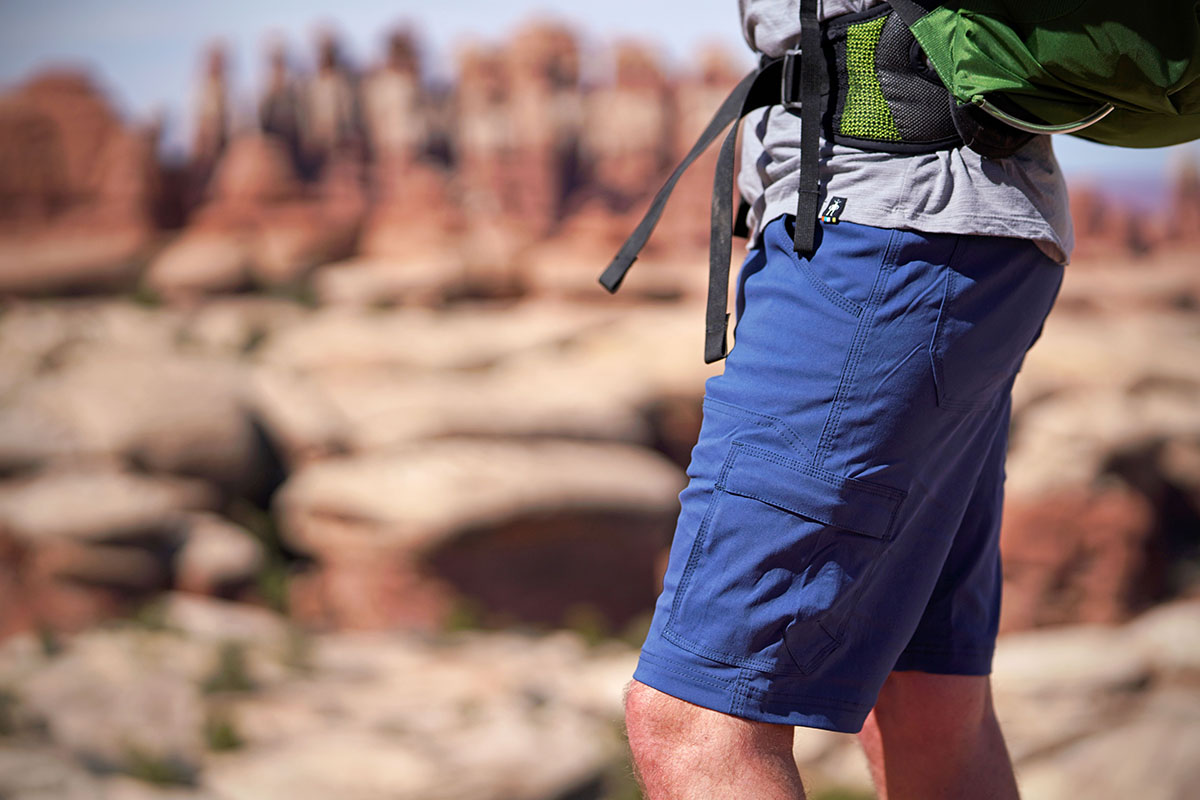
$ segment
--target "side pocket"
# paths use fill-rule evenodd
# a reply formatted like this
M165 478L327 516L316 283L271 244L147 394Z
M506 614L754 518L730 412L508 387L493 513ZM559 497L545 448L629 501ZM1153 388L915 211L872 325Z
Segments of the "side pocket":
M736 441L732 443L676 593L665 634L670 641L690 651L723 663L781 674L808 672L838 644L840 632L879 553L886 547L903 492L834 475L766 449Z
M945 271L944 292L929 350L939 407L953 411L970 411L992 407L1021 367L1025 354L1037 338L1056 297L1062 277L1062 268L1040 253L1033 243L1020 240L981 240L991 244L988 254L980 253L977 241L961 244L955 255L955 263Z

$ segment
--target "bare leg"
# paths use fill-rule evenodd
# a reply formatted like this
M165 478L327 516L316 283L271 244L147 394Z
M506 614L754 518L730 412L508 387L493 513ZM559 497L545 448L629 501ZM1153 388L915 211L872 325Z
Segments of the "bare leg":
M888 800L882 739L875 717L874 710L868 716L861 731L858 735L859 742L866 756L871 776L876 788L877 800Z
M693 705L634 681L626 696L626 725L635 765L647 800L804 800L805 794L792 753L794 728L790 727L749 721Z
M882 800L1017 800L1018 792L1010 760L993 709L989 679L985 676L936 675L922 672L894 672L889 676L860 737Z

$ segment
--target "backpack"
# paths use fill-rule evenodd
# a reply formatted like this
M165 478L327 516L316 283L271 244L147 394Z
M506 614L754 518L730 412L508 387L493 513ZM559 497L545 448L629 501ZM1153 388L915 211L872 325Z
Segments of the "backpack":
M599 279L608 292L615 292L651 234L680 175L733 122L721 148L714 177L704 358L708 364L725 357L731 235L746 235L741 211L731 226L734 149L738 120L753 109L776 104L797 115L802 128L794 250L807 258L816 250L815 230L819 197L817 136L807 135L811 130L859 148L908 154L964 145L989 158L1009 156L1035 134L1070 133L1108 145L1154 147L1200 139L1200 0L1153 0L1152 13L1127 0L891 0L881 7L817 24L817 0L800 0L800 46L780 58L765 60L733 89L700 137L651 202L646 213Z
M952 0L938 4L929 0L891 0L890 5L908 26L940 78L959 104L976 106L1012 126L1038 133L1068 132L1104 144L1131 147L1155 147L1176 144L1200 138L1200 3L1195 0L1154 0L1150 4L1118 0ZM1011 112L999 103L1017 107Z

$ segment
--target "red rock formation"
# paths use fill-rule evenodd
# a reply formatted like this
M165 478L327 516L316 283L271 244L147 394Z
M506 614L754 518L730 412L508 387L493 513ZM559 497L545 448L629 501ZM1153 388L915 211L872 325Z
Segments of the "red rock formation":
M302 114L299 89L291 72L286 49L282 42L274 42L269 46L267 55L268 67L268 82L258 104L259 129L262 133L276 138L284 143L297 171L302 167L301 121Z
M1196 200L1189 200L1188 175L1185 167L1173 192L1173 197L1160 211L1152 213L1129 202L1123 202L1087 183L1070 186L1070 207L1075 228L1076 246L1072 257L1085 266L1091 263L1107 263L1145 258L1165 247L1178 247L1200 240L1200 218Z
M578 149L582 111L579 78L578 47L573 33L565 27L552 24L534 24L521 29L508 44L505 55L511 80L509 105L513 136L511 192L506 209L515 222L539 237L549 233L561 218L567 196L578 176Z
M1042 497L1013 499L1006 506L1002 534L1005 582L1005 596L1001 627L1005 631L1068 623L1114 623L1128 618L1154 600L1153 587L1146 585L1149 543L1154 529L1154 512L1143 495L1119 486L1059 490Z
M1168 235L1173 244L1196 247L1200 244L1200 160L1193 158L1180 159L1174 171L1171 190L1170 218Z
M454 117L455 143L458 159L456 193L467 215L498 215L509 192L509 169L515 136L508 102L510 85L502 52L497 48L474 44L463 49L458 55L458 79L454 101L455 111Z
M309 179L320 176L329 162L337 155L357 159L362 157L364 143L361 113L361 102L357 80L345 63L339 41L331 30L324 30L318 36L316 57L317 71L306 82L303 88L303 113L302 137L305 160L304 177Z
M386 61L365 79L363 89L364 122L368 143L374 165L373 183L382 197L390 199L399 194L404 172L420 158L427 137L426 104L415 38L411 31L394 31L389 38Z
M152 235L160 188L160 170L156 160L157 129L126 129L102 95L85 75L73 72L47 72L0 99L0 292L42 292L113 287L129 283L136 269L136 261Z
M213 507L218 494L201 481L143 476L123 471L86 470L50 472L0 485L0 600L18 599L0 604L0 636L29 629L73 630L89 626L117 612L126 611L171 583L170 557L179 544L179 516L182 511Z
M189 187L188 206L192 207L202 202L214 170L228 143L230 129L229 94L227 82L227 53L223 43L217 42L210 45L205 55L199 83L193 101L194 127L192 133L189 170Z
M618 45L614 54L615 80L613 85L595 90L586 97L583 147L591 172L595 191L604 198L606 206L618 212L627 209L652 193L670 161L671 141L670 85L654 48L629 41Z
M150 286L169 296L181 296L204 292L238 290L249 285L280 285L294 282L320 264L353 253L364 202L356 164L338 156L329 160L321 185L306 188L296 177L285 143L272 137L252 134L233 140L212 179L212 199L195 213L187 232L156 258L147 275Z
M426 95L415 36L410 30L398 30L390 36L386 61L367 77L363 89L366 129L371 158L369 183L372 191L373 206L365 224L360 250L365 255L407 259L427 257L445 251L454 238L453 230L459 222L451 197L449 176L443 168L424 157L431 137L431 101Z

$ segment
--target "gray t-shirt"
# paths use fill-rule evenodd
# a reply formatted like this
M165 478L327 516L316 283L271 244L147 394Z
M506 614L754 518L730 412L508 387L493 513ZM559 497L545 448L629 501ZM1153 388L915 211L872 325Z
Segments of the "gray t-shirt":
M917 155L900 155L865 151L821 141L820 174L823 197L843 197L846 201L839 216L843 220L877 227L908 229L931 233L973 234L1025 238L1035 241L1046 254L1060 263L1067 263L1074 241L1066 188L1048 136L1038 136L1009 158L987 159L964 147ZM785 213L795 214L798 189L800 120L777 105L748 114L742 133L741 166L737 181L740 194L751 204L750 229L757 235L766 223ZM799 0L738 0L745 39L754 51L777 58L800 41ZM821 19L861 11L879 4L879 0L818 0Z

